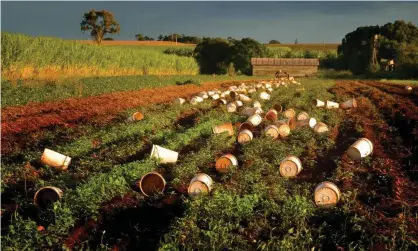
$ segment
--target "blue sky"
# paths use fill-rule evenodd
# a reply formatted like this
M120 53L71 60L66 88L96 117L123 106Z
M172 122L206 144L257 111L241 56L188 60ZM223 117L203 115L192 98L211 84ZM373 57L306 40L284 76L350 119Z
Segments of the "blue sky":
M360 26L371 25L380 25L397 20L404 20L418 25L418 2L233 2L103 2L1 2L1 31L17 32L35 36L50 36L68 39L87 39L88 36L80 31L80 24L83 14L92 8L98 10L104 9L113 12L121 27L120 35L111 36L118 40L135 40L134 35L138 32L155 38L160 34L182 33L188 35L218 37L226 37L231 36L237 38L250 37L262 42L267 42L272 39L276 39L284 43L292 43L297 38L300 43L306 42L319 43L324 41L328 43L340 43L344 35Z

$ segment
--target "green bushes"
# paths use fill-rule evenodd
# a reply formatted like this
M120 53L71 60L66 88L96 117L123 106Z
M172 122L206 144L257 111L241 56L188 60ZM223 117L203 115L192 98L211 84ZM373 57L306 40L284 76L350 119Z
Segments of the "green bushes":
M250 61L252 57L269 57L272 55L266 46L250 38L245 38L241 40L232 40L228 41L220 38L210 39L212 38L203 39L203 42L197 45L195 50L196 58L200 66L200 70L202 74L227 74L229 65L233 63L236 71L249 75L251 74L251 68Z

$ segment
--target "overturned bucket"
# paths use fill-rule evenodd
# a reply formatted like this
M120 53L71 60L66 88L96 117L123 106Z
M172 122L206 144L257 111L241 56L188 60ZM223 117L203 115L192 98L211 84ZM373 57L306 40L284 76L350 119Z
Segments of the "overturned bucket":
M274 125L268 125L265 129L265 131L264 129L266 135L272 137L270 138L276 139L280 136L280 132L278 127Z
M243 144L249 142L253 139L253 134L250 130L246 129L244 129L240 131L238 135L237 140L240 144Z
M337 204L340 199L341 195L341 193L339 189L335 184L331 182L325 181L316 186L314 193L314 196L315 204L320 207L327 208L333 207Z
M296 116L296 113L294 109L288 109L284 111L284 116L287 118L292 118Z
M251 116L246 120L249 122L255 127L256 127L262 122L262 118L259 114L255 114Z
M183 98L176 98L173 103L176 105L181 105L185 103L187 101Z
M243 130L248 130L252 132L254 131L254 127L252 123L247 121L243 123L242 123L239 128L239 132L241 132Z
M314 128L314 127L317 123L316 119L314 118L308 118L310 119L301 120L297 121L297 127L301 127L308 126L312 128Z
M245 108L242 112L243 116L249 117L255 114L262 114L262 112L263 112L261 108L251 108L249 107Z
M218 99L214 101L214 104L217 106L226 105L227 103L228 102L224 99Z
M329 109L334 109L339 108L339 103L331 101L326 101L326 108Z
M279 169L280 174L284 177L293 177L300 173L302 169L302 164L299 158L295 156L287 156L281 163Z
M235 112L237 109L237 104L235 102L231 102L227 104L227 111L231 113Z
M191 198L193 198L200 195L207 195L211 192L213 185L213 181L209 175L203 173L199 173L192 179L189 185L188 189L188 193Z
M280 120L276 122L275 125L278 129L279 135L282 139L283 138L287 137L290 133L291 128L289 127L288 122L287 120Z
M34 203L38 208L42 209L46 209L50 206L55 202L61 199L63 195L63 191L59 188L52 186L41 187L35 194L34 197Z
M357 103L355 99L353 98L351 99L350 99L340 104L340 107L343 109L355 108L357 107Z
M156 159L160 159L160 164L173 164L177 162L178 156L178 152L173 151L169 149L167 149L157 145L153 145L150 157Z
M300 112L297 116L297 120L299 121L300 120L305 120L310 118L311 117L307 114L309 113L304 112Z
M47 148L45 148L40 160L42 164L50 166L55 168L58 170L67 170L69 165L71 161L71 157L69 157L54 151Z
M411 92L413 90L411 86L406 86L405 89L409 92Z
M138 121L143 119L144 117L144 115L140 112L136 112L132 114L128 119L128 121Z
M269 100L270 98L270 94L269 94L266 92L262 92L259 94L259 98L265 100Z
M253 107L256 108L261 108L262 107L259 101L255 101L254 103L253 101Z
M352 160L356 160L367 157L368 156L373 152L373 145L371 141L366 138L360 138L348 148L347 152L348 158L349 156Z
M278 112L274 109L269 110L266 114L265 117L266 120L273 121L273 122L277 120L278 118Z
M229 135L233 135L234 133L234 131L232 123L226 123L221 125L215 126L212 128L214 134L219 134L224 132L228 132Z
M146 196L154 196L163 193L166 185L166 181L165 180L159 173L155 172L150 172L143 175L138 183L138 185L142 193Z
M198 103L202 102L205 100L201 97L197 96L193 97L192 96L192 100L191 98L190 103L194 105Z
M317 99L314 99L312 103L313 103L314 106L319 107L324 107L325 105L326 104L322 101Z
M236 157L234 155L230 154L225 154L216 160L215 169L216 167L217 172L222 173L228 173L231 169L231 168L239 166L238 165L238 161Z
M251 98L243 94L239 94L239 99L244 102L250 102L253 100Z
M313 128L316 133L323 133L329 131L328 126L325 124L321 122L317 122L315 126Z
M235 103L236 103L238 107L242 107L243 106L243 102L238 100L239 101L235 101Z
M210 96L212 99L212 100L216 100L220 99L220 95L217 93L215 94L214 94Z

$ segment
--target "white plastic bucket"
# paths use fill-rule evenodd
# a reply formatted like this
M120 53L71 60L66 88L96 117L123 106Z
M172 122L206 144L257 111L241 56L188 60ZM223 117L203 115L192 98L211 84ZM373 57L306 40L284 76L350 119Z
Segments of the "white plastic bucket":
M186 100L182 98L176 98L173 103L176 105L180 105L184 104Z
M247 96L243 94L239 94L239 99L244 102L251 102L251 98L250 98Z
M253 135L251 131L247 129L245 129L240 131L237 139L239 143L243 144L249 142L253 139Z
M259 101L255 101L254 103L253 101L253 107L257 108L261 108L262 107Z
M188 188L188 195L192 198L193 198L200 195L207 195L211 192L213 185L213 181L209 175L202 173L200 173L195 176L194 177L191 181Z
M351 99L350 99L340 104L340 107L343 109L356 108L357 106L357 101L353 98Z
M413 90L411 86L406 86L405 89L409 92L411 92Z
M208 97L208 96L207 92L202 92L198 94L198 96L204 99L207 99Z
M51 204L61 199L63 195L63 191L59 188L52 186L45 186L47 187L43 187L38 190L37 191L34 196L34 201L35 206L41 209L45 209Z
M313 130L317 133L323 133L329 131L328 126L325 124L321 122L317 122L313 129L315 129Z
M216 94L211 95L211 98L214 100L218 100L220 97L220 95L216 93Z
M54 151L47 148L45 148L40 160L42 164L50 166L55 168L58 170L67 170L69 165L71 161L71 157L69 157Z
M236 111L237 109L237 104L235 102L231 102L227 104L227 111L231 113Z
M341 193L339 189L335 184L331 182L326 181L317 185L314 192L314 200L316 205L323 208L328 208L336 206L341 197Z
M160 164L172 164L177 162L178 156L178 152L173 151L169 149L167 149L157 145L153 145L150 157L156 159L160 159Z
M222 173L227 173L231 170L231 166L233 167L237 167L238 165L238 161L236 157L234 155L230 154L225 154L216 160L215 169L216 167L217 172Z
M239 128L239 132L240 132L246 129L252 132L253 130L254 132L254 127L251 122L245 121L247 122L242 123Z
M311 117L307 114L309 113L304 112L300 112L297 116L297 120L299 121L300 120L305 120L310 118Z
M228 102L224 99L219 99L215 101L215 104L218 106L222 105L226 105L227 103Z
M143 195L147 196L152 196L163 193L166 185L166 181L165 180L159 173L155 172L149 172L144 175L143 175L138 183L138 185Z
M356 160L367 157L368 156L373 153L373 145L371 141L366 138L360 138L348 148L347 153L348 157L349 157L354 160Z
M313 100L313 105L317 107L324 107L325 105L325 103L323 101L316 99Z
M279 130L277 126L273 125L268 125L265 129L265 131L264 129L266 135L272 137L273 139L277 139L279 136Z
M214 134L219 134L224 132L228 132L229 135L233 135L234 133L233 127L232 123L226 123L221 125L215 126L212 128Z
M262 113L262 109L260 108L254 108L249 107L245 108L242 112L242 113L244 116L249 117L255 114L260 114Z
M292 118L296 116L296 113L294 109L288 109L284 111L284 116L287 118Z
M317 123L317 122L315 118L308 118L310 119L300 120L297 122L297 126L300 127L308 126L312 128L314 128Z
M290 133L291 128L290 127L288 124L287 120L280 120L276 122L275 125L278 129L279 135L282 139L283 138L287 137Z
M235 101L235 102L239 108L240 107L243 106L243 102L238 100L239 101Z
M192 98L190 101L191 104L196 104L204 101L205 100L201 97L197 96L193 97Z
M293 177L300 173L302 169L302 164L299 158L295 156L287 156L281 163L279 169L280 174L284 177Z
M259 98L265 100L269 100L270 98L270 94L269 94L266 92L261 92L259 96Z
M329 109L334 109L339 108L339 104L336 102L330 101L326 101L326 108Z
M255 127L259 125L262 121L262 117L258 114L255 114L251 116L246 120L249 122Z

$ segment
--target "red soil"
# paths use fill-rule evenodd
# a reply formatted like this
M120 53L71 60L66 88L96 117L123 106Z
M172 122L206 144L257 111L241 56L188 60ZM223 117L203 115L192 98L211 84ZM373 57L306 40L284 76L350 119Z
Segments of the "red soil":
M194 85L169 86L160 88L145 88L137 91L119 92L84 98L71 98L63 100L19 106L7 107L2 110L1 119L2 117L1 130L2 134L1 138L2 144L1 149L3 154L8 154L16 150L20 144L27 144L27 139L25 134L32 134L43 129L57 127L76 127L81 124L94 122L96 124L104 124L115 118L117 114L127 109L151 104L164 103L171 103L175 97L188 97L199 92L210 89L225 87L230 85L248 81L224 81L222 82L211 82L205 83L200 86ZM18 146L15 145L18 140Z
M418 221L412 217L404 215L400 212L403 205L413 211L417 210L418 203L417 186L406 173L402 164L404 147L399 145L390 130L388 118L399 111L410 116L412 121L417 121L416 115L417 107L408 99L397 96L388 95L372 86L377 84L368 82L346 81L340 81L333 89L337 96L341 96L349 94L356 96L364 96L368 97L357 97L359 109L355 109L346 119L352 119L363 128L362 137L366 137L373 142L372 169L364 167L357 163L350 163L343 161L343 168L352 172L358 177L364 177L368 174L376 174L375 177L379 176L390 177L393 181L391 187L386 194L382 192L375 197L379 201L370 205L361 201L357 203L359 211L375 224L377 233L388 235L394 230L390 227L397 226L393 223L407 217L408 230L414 232L418 231ZM364 180L360 183L358 179L356 181L352 180L343 183L343 189L348 189L347 187L358 189L358 195L367 198L371 198L371 191L377 189L372 186L378 182L374 181L370 182ZM382 110L388 113L384 121L377 122ZM388 106L393 107L393 110L387 110Z

